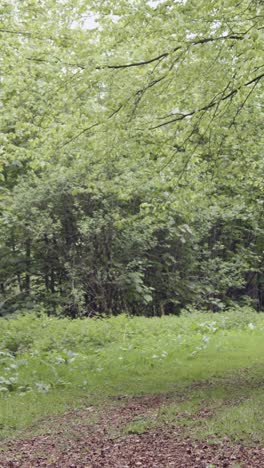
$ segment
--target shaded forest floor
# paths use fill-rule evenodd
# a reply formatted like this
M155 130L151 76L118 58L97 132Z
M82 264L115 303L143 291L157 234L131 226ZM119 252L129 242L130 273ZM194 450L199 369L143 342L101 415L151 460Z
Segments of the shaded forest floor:
M60 416L44 420L23 434L23 438L5 442L1 447L0 464L1 468L12 467L67 467L71 468L128 467L202 467L206 468L223 467L256 467L264 466L264 449L258 441L253 446L228 437L212 435L204 437L202 432L196 431L197 425L201 427L213 417L213 410L205 404L197 412L183 411L173 415L172 408L179 407L179 397L171 394L166 395L134 397L117 397L100 406L89 406L85 409L73 411ZM182 395L181 402L185 401Z

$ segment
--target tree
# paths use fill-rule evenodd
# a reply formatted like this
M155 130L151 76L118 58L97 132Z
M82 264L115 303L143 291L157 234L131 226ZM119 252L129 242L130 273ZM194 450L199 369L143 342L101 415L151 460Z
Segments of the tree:
M221 2L184 1L134 2L78 0L73 6L71 1L28 0L19 3L10 2L3 5L0 38L3 54L1 65L1 137L3 150L1 164L1 210L0 249L2 258L0 276L2 311L42 304L51 311L63 311L72 315L127 311L147 314L173 312L190 303L217 309L247 294L259 309L263 304L263 160L261 155L263 126L263 60L262 56L263 8L261 1Z

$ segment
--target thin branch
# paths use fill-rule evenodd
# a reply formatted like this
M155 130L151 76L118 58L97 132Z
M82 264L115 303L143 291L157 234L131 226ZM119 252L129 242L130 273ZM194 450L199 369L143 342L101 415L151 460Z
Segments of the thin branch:
M121 105L109 115L108 119L110 119L114 116L123 108L123 104L119 104Z
M111 69L120 69L133 67L144 66L157 61L163 58L167 58L170 54L175 52L183 48L182 46L177 46L170 52L165 52L156 57L153 58L148 60L138 62L134 62L126 64L121 65L105 65L98 67L95 68L98 69L102 69L106 68ZM194 40L187 42L187 44L192 45L196 45L203 44L216 41L229 39L232 40L243 40L246 33L243 33L239 34L233 34L216 37L204 38L198 40Z
M253 79L247 82L235 89L231 91L226 95L221 97L217 100L213 99L210 103L202 107L195 110L193 110L187 113L180 113L174 114L178 116L177 117L173 119L167 121L153 127L150 127L149 130L153 130L182 120L193 115L203 111L206 111L214 107L219 104L219 103L231 98L232 99L234 95L238 93L241 88L245 86L248 86L254 83L258 83L264 76L264 72L263 74L259 75Z
M245 84L244 86L248 86L252 84L253 83L260 81L264 76L264 72L263 74L259 75Z
M59 59L54 60L44 59L32 57L26 57L26 60L33 61L41 63L45 63L54 64L60 63L63 66L73 67L76 68L76 67L82 69L80 70L84 70L86 67L85 65L78 63L74 63L64 62Z
M203 44L216 41L229 39L232 40L243 40L246 33L242 33L240 34L233 34L215 37L209 38L203 38L196 41L189 41L189 44L196 45Z
M77 139L82 135L95 127L99 126L100 125L105 122L101 121L103 122L97 122L94 124L93 124L90 126L83 129L68 140L59 147L59 148L63 148ZM113 117L123 108L123 104L122 104L108 116L108 119L110 119Z
M258 81L255 81L253 86L250 90L246 97L242 103L238 108L235 115L232 120L232 121L229 126L229 130L235 123L236 119L238 115L241 111L245 105L247 101L253 93L258 83Z
M148 60L138 62L134 62L126 64L120 65L105 65L98 67L95 68L98 69L122 69L126 68L142 66L147 65L160 60L166 57L171 53L168 52L164 52L166 53L161 54L158 56ZM179 47L175 48L172 52L174 52L182 48L180 45Z
M32 34L28 32L24 31L19 31L11 30L0 28L0 33L5 33L12 34L21 35L32 36Z
M69 144L78 138L83 134L87 132L93 128L100 125L101 122L98 122L82 130L77 134L76 134L71 138L64 143L59 147L62 148Z
M165 58L179 50L183 49L182 45L173 48L171 52L165 52L155 57L137 62L133 62L125 64L109 65L104 65L96 66L95 69L98 70L110 69L114 70L145 66L158 61ZM240 34L233 34L216 37L204 38L197 40L193 40L185 43L188 45L193 45L193 46L221 40L243 40L246 33L242 33ZM63 66L77 67L82 69L86 69L86 65L78 63L72 63L60 62ZM28 57L27 60L32 60L37 62L52 63L58 63L58 60L54 61L50 61L46 59L41 59Z

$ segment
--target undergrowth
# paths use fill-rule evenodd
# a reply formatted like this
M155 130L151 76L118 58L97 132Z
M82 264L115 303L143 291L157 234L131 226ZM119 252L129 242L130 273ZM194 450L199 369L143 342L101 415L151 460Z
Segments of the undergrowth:
M227 391L225 399L222 394L226 385L220 381L229 382L236 375L236 383L232 384L232 395L237 392L236 399L240 403L217 412L217 418L207 418L207 433L218 434L227 431L225 421L229 420L233 431L239 433L240 421L244 421L246 427L252 426L254 417L251 410L254 406L254 414L258 413L258 405L263 403L263 397L256 389L262 377L262 367L264 351L264 317L248 308L235 308L221 314L183 312L180 317L171 316L159 318L128 317L124 315L100 319L79 319L72 321L68 319L49 317L45 315L27 314L0 319L1 330L0 353L0 429L2 438L12 435L17 431L29 426L35 421L48 415L87 405L91 401L95 401L118 395L141 395L173 392L176 396L184 393L196 411L201 402L207 406L216 400L220 402L231 397ZM205 383L209 387L216 382L220 396L218 400L212 392L199 394L197 389L188 396L189 389L195 384ZM144 430L144 422L139 421L138 426ZM256 429L256 437L260 438L260 429ZM243 381L247 383L243 392ZM242 391L243 401L239 400Z

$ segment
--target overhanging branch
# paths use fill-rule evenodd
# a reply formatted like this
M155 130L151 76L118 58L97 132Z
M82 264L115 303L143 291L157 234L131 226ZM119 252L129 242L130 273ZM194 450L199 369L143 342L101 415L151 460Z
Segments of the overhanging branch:
M153 130L164 126L169 125L178 121L184 120L185 118L193 116L195 114L199 113L203 111L207 111L212 108L218 105L222 102L228 99L232 99L233 96L238 93L241 88L247 86L258 83L264 76L264 72L254 78L235 89L234 89L227 94L216 100L215 99L206 105L200 108L193 110L189 112L185 113L178 112L176 117L172 119L157 125L153 127L150 127L149 130Z
M132 62L123 64L109 64L95 66L96 70L112 69L113 70L127 69L127 68L147 66L148 65L163 59L180 50L184 49L184 45L180 45L170 50L172 51L167 51L157 56L144 60L136 62ZM187 47L205 44L222 40L243 40L246 34L247 33L242 33L238 34L232 34L215 37L203 38L196 40L186 41ZM27 57L27 59L38 62L51 63L56 63L60 62L63 66L76 67L82 69L86 69L87 65L82 63L74 62L63 62L58 59L54 61L48 59L44 59L31 57ZM15 32L18 34L21 32ZM0 30L0 32L4 30Z

